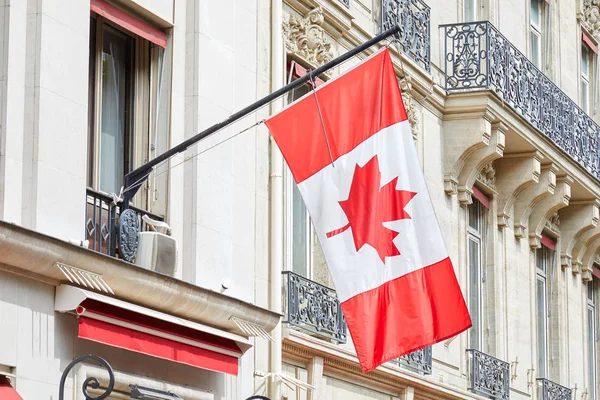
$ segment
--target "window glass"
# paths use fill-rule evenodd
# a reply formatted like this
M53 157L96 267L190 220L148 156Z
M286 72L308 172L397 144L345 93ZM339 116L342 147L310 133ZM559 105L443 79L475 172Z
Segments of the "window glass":
M541 16L542 12L542 6L540 0L531 0L530 21L530 42L531 60L534 65L540 69L541 69L542 55L541 57L542 49L542 37L541 30L542 32L541 24L542 20Z
M598 397L597 389L598 380L597 373L596 355L597 351L596 346L598 336L596 314L596 292L598 285L596 278L595 278L587 283L588 288L587 299L587 334L588 338L587 349L588 371L589 389L589 400L594 400Z
M538 377L543 378L547 377L546 371L547 347L546 311L546 284L545 279L538 278L536 282L536 294L537 310L536 314L537 324L538 360Z
M470 347L482 351L483 309L483 263L485 251L486 218L487 214L487 210L477 199L473 199L473 203L468 208L468 256L469 276L468 305L472 323L472 327L469 332L470 338Z
M581 51L582 56L581 59L581 106L583 110L587 113L589 113L590 93L590 73L590 54L589 50L587 46L583 45Z
M295 183L293 184L292 205L292 271L304 277L308 277L308 263L309 259L308 255L309 245L309 226L308 213L300 193Z
M125 154L129 150L128 135L131 125L132 76L133 38L105 24L103 35L101 82L102 99L101 104L100 161L100 191L112 193L119 193L123 180L124 172L128 171Z
M472 325L470 332L470 348L480 349L481 337L480 338L481 326L481 313L480 302L481 293L480 289L481 285L480 274L480 255L481 251L479 241L471 237L468 242L469 244L469 283L470 287L469 294L469 312L471 317Z
M465 22L469 22L476 21L478 17L477 16L477 5L476 7L477 0L464 0L464 18Z

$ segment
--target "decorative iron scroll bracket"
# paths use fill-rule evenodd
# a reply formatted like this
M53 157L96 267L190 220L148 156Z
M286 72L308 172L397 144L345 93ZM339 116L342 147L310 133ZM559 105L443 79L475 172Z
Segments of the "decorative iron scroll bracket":
M105 400L113 391L115 382L113 369L107 361L100 357L88 353L87 355L81 356L73 360L65 369L61 377L59 385L59 400L64 400L64 388L68 374L75 365L86 360L91 360L100 364L108 371L109 377L109 383L104 393L103 393L96 397L93 396L88 393L88 388L97 389L101 387L98 379L94 377L89 377L83 382L82 391L86 400Z

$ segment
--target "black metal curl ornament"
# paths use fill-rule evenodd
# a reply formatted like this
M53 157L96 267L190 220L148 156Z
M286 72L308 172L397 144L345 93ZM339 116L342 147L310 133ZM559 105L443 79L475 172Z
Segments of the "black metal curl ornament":
M265 396L259 395L255 395L250 397L249 397L245 400L269 400L271 399Z
M113 369L108 362L102 358L91 354L87 354L74 359L65 369L61 377L59 387L59 400L64 400L64 388L67 377L70 371L76 364L89 359L101 364L109 373L109 383L104 393L96 397L91 396L88 392L88 387L94 389L98 389L100 386L99 380L94 377L88 377L83 383L82 390L86 400L105 400L113 391L115 382Z

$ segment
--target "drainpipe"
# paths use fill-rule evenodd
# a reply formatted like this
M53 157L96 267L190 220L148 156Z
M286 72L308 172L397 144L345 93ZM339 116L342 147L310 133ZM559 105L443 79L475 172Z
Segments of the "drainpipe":
M283 254L283 158L272 137L270 137L270 180L269 184L270 192L270 261L269 265L270 271L270 310L277 312L282 312L282 278ZM283 45L282 26L283 17L281 0L271 0L271 88L272 92L282 87L285 81L284 67L285 57ZM271 334L274 340L270 345L269 369L272 374L280 374L282 369L282 327L280 321ZM279 379L269 380L268 393L271 400L278 400L282 397ZM271 115L282 108L282 100L278 100L271 103Z

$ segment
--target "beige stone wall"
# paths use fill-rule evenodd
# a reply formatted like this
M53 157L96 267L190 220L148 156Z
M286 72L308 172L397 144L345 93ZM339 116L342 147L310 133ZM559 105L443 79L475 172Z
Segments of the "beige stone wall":
M549 347L549 379L569 388L578 387L577 397L587 388L585 341L585 282L590 275L568 260L572 253L584 266L591 265L589 255L595 252L594 233L583 235L586 225L596 233L597 217L583 216L581 203L599 198L600 186L599 181L581 170L578 165L493 95L446 95L444 88L443 59L440 24L463 22L462 1L428 0L427 4L431 7L431 75L425 72L393 52L398 74L410 78L410 87L403 88L414 104L416 144L430 192L452 261L465 297L468 293L466 210L471 201L471 188L475 183L492 199L484 285L483 351L509 363L511 367L511 399L526 399L536 395L537 362L535 312L535 250L542 234L558 236L554 272L548 283L551 293L552 309L548 327ZM552 2L548 10L550 29L547 35L549 55L543 70L562 90L579 104L581 34L587 2ZM285 1L285 17L301 19L317 7L322 7L324 21L317 26L324 32L323 39L330 44L332 56L340 54L376 33L381 10L378 0L351 0L349 11L335 1L296 1ZM416 390L413 397L442 395L442 391L450 388L456 391L450 398L469 398L466 350L469 346L466 332L453 340L434 346L433 375L420 379L433 385ZM507 0L486 0L479 12L481 19L488 19L524 54L529 55L529 1ZM318 398L336 398L349 389L332 378L327 388L320 388ZM343 358L352 353L351 339L343 346L328 345ZM381 398L365 389L355 389L357 398ZM360 61L355 58L330 73L334 76ZM496 182L489 182L483 170L492 166ZM288 58L299 59L295 49L288 49ZM550 219L556 212L561 223L552 225ZM591 117L598 121L598 115L592 110ZM322 280L321 271L313 279ZM316 354L323 350L313 345Z

